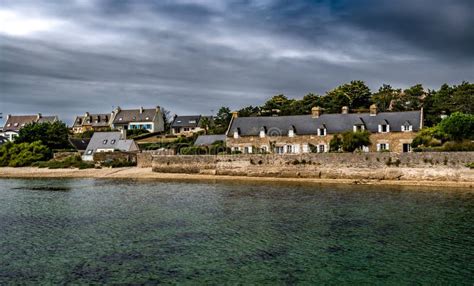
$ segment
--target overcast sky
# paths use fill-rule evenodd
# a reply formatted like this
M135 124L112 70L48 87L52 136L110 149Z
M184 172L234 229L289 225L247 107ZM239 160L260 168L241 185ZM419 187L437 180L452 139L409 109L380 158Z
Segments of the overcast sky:
M208 114L222 106L234 108L260 104L273 95L281 93L293 98L299 98L309 92L322 94L342 83L357 79L364 80L374 90L384 83L402 88L421 83L428 88L438 88L442 83L459 84L464 80L474 82L474 0L387 0L283 1L273 0L215 1L208 0L142 1L102 0L46 1L0 0L0 111L5 115L34 113L57 114L69 124L75 115L87 112L110 112L113 105L128 108L162 106L178 114Z

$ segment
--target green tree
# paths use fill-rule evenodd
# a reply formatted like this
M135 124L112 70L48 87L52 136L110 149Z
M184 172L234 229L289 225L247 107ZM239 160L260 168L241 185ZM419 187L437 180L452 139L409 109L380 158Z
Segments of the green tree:
M260 107L256 106L248 106L239 110L238 113L239 116L242 117L258 116L260 113Z
M269 115L291 115L292 111L292 103L296 100L292 99L288 99L285 95L281 94L279 94L266 101L264 105L261 108L261 110L262 114Z
M209 130L210 129L212 124L212 120L209 117L205 116L200 119L199 126L203 129L205 134L208 134Z
M40 161L45 161L49 160L52 156L52 152L47 146L43 145L41 141L36 141L31 143L12 143L10 142L0 147L0 166L21 167L26 166L30 166L32 163Z
M19 135L15 140L16 143L32 143L37 141L41 141L43 145L44 145L51 149L63 149L72 148L68 140L69 133L69 129L62 121L57 121L52 123L48 122L42 123L36 123L28 124L19 131Z
M230 122L232 115L229 107L221 107L218 112L214 121L214 123L211 128L210 131L211 134L224 134L226 131Z
M379 111L383 112L388 111L391 105L392 101L397 99L400 96L401 90L392 88L392 86L385 84L383 84L376 93L373 94L371 98L372 103L376 104L379 110Z
M356 150L360 149L365 146L370 146L371 144L370 137L370 133L367 131L358 131L356 132L348 131L342 134L342 136L343 144L342 142L342 147L345 152L353 152Z
M474 114L474 85L467 82L463 82L460 86L454 86L454 89L452 97L453 99L453 111L460 112L467 114Z
M400 111L419 110L422 105L422 101L426 94L422 85L418 84L416 85L404 90L403 92L395 102L393 107L393 111Z
M338 152L342 150L343 144L343 138L338 134L336 134L330 141L329 145L330 147L330 152Z
M328 107L327 107L330 112L335 113L340 112L343 106L347 106L352 109L368 108L370 104L371 91L368 86L364 82L359 80L355 80L337 87L326 94Z
M474 139L474 114L464 114L459 112L455 112L448 117L442 120L439 125L440 130L448 135L452 139L457 141L461 141L463 139Z

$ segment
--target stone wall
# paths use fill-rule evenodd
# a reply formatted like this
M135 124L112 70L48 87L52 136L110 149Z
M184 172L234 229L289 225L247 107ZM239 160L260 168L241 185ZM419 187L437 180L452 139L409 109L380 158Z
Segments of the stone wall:
M123 152L116 151L112 152L98 152L94 153L93 158L94 162L101 162L119 160L133 162L137 162L137 153L133 152Z
M171 149L167 149L165 150L159 150L141 151L143 152L137 154L137 167L142 168L148 168L152 167L152 162L153 156L168 156L175 155L175 151Z
M324 178L367 179L406 179L413 180L422 179L437 180L474 181L474 171L464 166L474 161L474 152L448 152L412 153L381 153L333 153L289 155L235 155L213 156L209 155L203 156L168 156L152 155L152 167L154 172L173 173L206 174L248 176Z

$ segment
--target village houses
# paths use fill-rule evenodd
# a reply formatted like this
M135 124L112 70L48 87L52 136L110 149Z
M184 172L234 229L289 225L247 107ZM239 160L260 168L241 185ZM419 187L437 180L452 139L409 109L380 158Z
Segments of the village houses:
M319 153L329 152L329 144L334 135L349 131L361 131L366 130L370 132L371 146L366 146L360 151L369 152L381 151L402 152L410 152L412 140L423 126L423 111L389 112L378 112L377 107L372 105L369 113L349 113L348 107L343 107L340 114L324 114L322 108L314 107L311 115L303 115L272 117L239 117L235 111L228 129L226 142L228 147L233 151L239 151L243 153L266 153L289 154L309 153L313 150Z
M179 136L190 136L196 133L201 132L206 130L202 126L203 120L208 120L208 123L212 123L212 116L192 115L188 115L184 116L176 116L171 124L171 134Z
M72 128L73 133L82 133L88 131L106 131L110 129L111 123L111 118L112 120L111 114L91 114L87 112L82 116L76 116Z
M20 130L28 124L34 123L53 122L58 121L58 116L44 116L40 113L34 115L7 115L6 121L4 125L2 133L0 135L6 138L7 140L12 141L18 136Z
M164 120L162 111L159 105L157 107L149 109L144 109L142 106L138 109L122 109L118 106L112 113L112 121L111 128L121 130L144 129L152 133L157 132L164 132Z

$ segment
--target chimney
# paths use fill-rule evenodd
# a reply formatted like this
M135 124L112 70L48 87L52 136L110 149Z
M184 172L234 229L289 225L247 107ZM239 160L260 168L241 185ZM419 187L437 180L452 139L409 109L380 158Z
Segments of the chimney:
M140 113L141 115L144 111L143 107L140 107Z
M89 112L86 112L84 116L85 117L89 117L90 113L89 115Z
M233 111L232 114L232 118L238 118L238 111Z
M158 114L161 110L161 107L160 106L156 106L156 111Z
M8 114L7 117L7 121L10 119L11 115L12 114Z
M374 104L373 103L370 107L370 116L376 116L378 111L377 106Z
M128 139L127 138L127 130L124 128L123 127L120 131L121 135L121 139L124 140Z
M349 109L348 106L343 106L342 109L342 114L348 114L349 113Z
M322 113L322 111L321 107L317 106L315 108L314 106L311 110L312 116L314 118L319 118Z
M42 114L40 113L37 114L37 119L39 120L42 116Z

